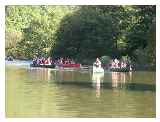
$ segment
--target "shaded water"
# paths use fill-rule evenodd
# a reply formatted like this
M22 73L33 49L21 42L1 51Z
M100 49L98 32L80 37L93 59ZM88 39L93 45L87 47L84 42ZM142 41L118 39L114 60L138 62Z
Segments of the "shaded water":
M156 117L156 100L155 96L156 92L155 85L155 72L144 72L122 73L117 73L105 72L105 74L94 74L90 71L77 70L77 71L60 70L56 70L41 68L31 68L27 65L21 64L23 65L11 65L7 63L6 66L6 116L9 117Z

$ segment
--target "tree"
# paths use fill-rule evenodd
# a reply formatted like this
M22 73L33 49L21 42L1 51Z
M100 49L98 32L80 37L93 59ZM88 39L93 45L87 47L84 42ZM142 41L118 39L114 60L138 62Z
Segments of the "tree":
M128 50L127 48L128 54L136 61L134 62L140 63L140 62L144 64L149 64L154 62L155 65L155 48L156 50L155 43L156 39L155 38L155 21L156 7L154 6L133 6L136 8L137 12L135 13L135 17L136 17L138 21L133 25L129 32L127 36L128 40L127 44L128 46ZM150 56L148 55L149 53L150 55ZM152 54L152 58L151 56Z
M127 55L136 63L141 64L143 63L151 65L155 65L156 52L155 49L156 41L155 37L156 31L156 7L151 5L137 6L111 6L113 5L95 6L47 6L41 5L39 6L6 6L6 22L5 20L6 27L5 32L6 38L6 55L11 55L17 58L25 58L30 59L36 56L40 56L65 57L70 57L82 62L86 59L86 62L92 62L97 57L106 56L106 55L112 58L120 58Z
M66 14L70 13L76 9L76 7L72 6L6 6L6 43L11 47L6 47L6 52L10 52L11 49L15 58L32 58L35 56L44 55L42 56L47 56L50 50L52 43L54 43L54 35L58 27L61 20ZM16 32L15 31L21 36L16 36L16 37L15 41L14 41L9 41L13 38L10 33ZM10 42L15 46L10 46Z
M111 56L115 54L116 46L115 44L120 31L118 27L118 23L119 23L111 14L107 14L110 13L107 11L104 13L100 11L103 9L96 6L82 6L81 9L80 9L71 15L64 17L60 24L60 28L57 30L56 37L56 41L54 46L53 47L51 52L52 56L60 56L76 58L76 59L80 60L83 58L89 58L91 59L105 55L109 55Z

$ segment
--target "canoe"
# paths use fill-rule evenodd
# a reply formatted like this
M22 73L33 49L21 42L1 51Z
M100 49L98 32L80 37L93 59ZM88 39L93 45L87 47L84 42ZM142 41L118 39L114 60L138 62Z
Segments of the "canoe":
M104 73L104 69L101 67L97 67L93 66L93 73Z
M31 67L35 67L48 68L55 68L55 65L51 64L53 65L42 65L30 64Z
M113 72L129 72L130 71L129 68L110 68L109 70Z
M59 65L58 66L58 67L69 68L80 68L81 66L81 64L61 64Z

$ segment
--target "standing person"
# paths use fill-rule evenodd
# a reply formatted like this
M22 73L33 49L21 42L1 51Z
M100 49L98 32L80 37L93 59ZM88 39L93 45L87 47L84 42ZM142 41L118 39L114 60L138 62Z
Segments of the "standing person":
M97 68L101 68L101 60L100 62L99 58L97 58L95 63L94 64Z
M60 67L64 64L63 61L64 60L61 56L58 62L58 64Z
M119 68L119 64L118 66L119 63L119 60L117 59L114 60L116 68Z
M104 73L104 70L101 66L101 60L100 62L99 58L97 58L93 65L93 73Z
M51 65L52 61L51 62L51 57L48 57L47 61L48 59L48 65Z

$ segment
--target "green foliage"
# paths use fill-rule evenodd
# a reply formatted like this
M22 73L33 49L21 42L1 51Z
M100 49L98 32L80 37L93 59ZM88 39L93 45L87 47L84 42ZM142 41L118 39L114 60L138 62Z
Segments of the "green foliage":
M111 58L108 56L104 56L100 57L100 58L102 65L105 65L110 63Z
M118 21L115 20L107 11L105 14L101 12L101 8L94 6L93 7L89 6L83 6L83 7L71 15L67 16L61 21L59 29L56 34L56 42L52 50L51 54L54 56L62 56L66 57L67 56L75 58L88 58L92 59L106 54L109 55L114 55L116 48L116 40L119 34Z
M122 58L121 58L123 61L131 63L131 59L127 54L126 56L122 56Z
M18 58L32 58L35 56L45 56L49 55L50 49L52 45L54 42L54 36L57 29L61 20L65 15L70 13L76 9L74 6L6 6L6 43L7 43L6 47L6 51L8 54L9 49L15 50L14 51L14 56ZM7 33L9 30L12 34L15 30L20 33L23 33L15 39L11 39L13 38L11 34L10 35ZM8 42L10 42L9 39L14 41L12 41L15 47L9 45ZM17 41L20 40L22 41Z
M143 63L151 65L155 65L156 61L156 17L156 7L151 5L135 6L91 6L46 6L42 5L38 6L25 6L22 5L18 6L6 6L6 16L5 21L6 27L5 31L6 47L6 55L11 55L17 58L25 58L30 59L36 56L69 57L73 58L77 61L86 64L92 64L96 57L101 57L103 62L108 62L109 57L114 58L124 59L130 57L129 60L141 64ZM129 57L123 57L124 55Z
M134 24L130 30L130 31L127 35L128 40L127 44L128 42L128 51L132 52L133 51L136 49L141 48L145 48L148 44L148 36L147 36L149 32L148 31L152 26L154 22L156 14L156 10L155 6L135 6L135 7L137 11L135 14L135 18L137 18L137 22Z

